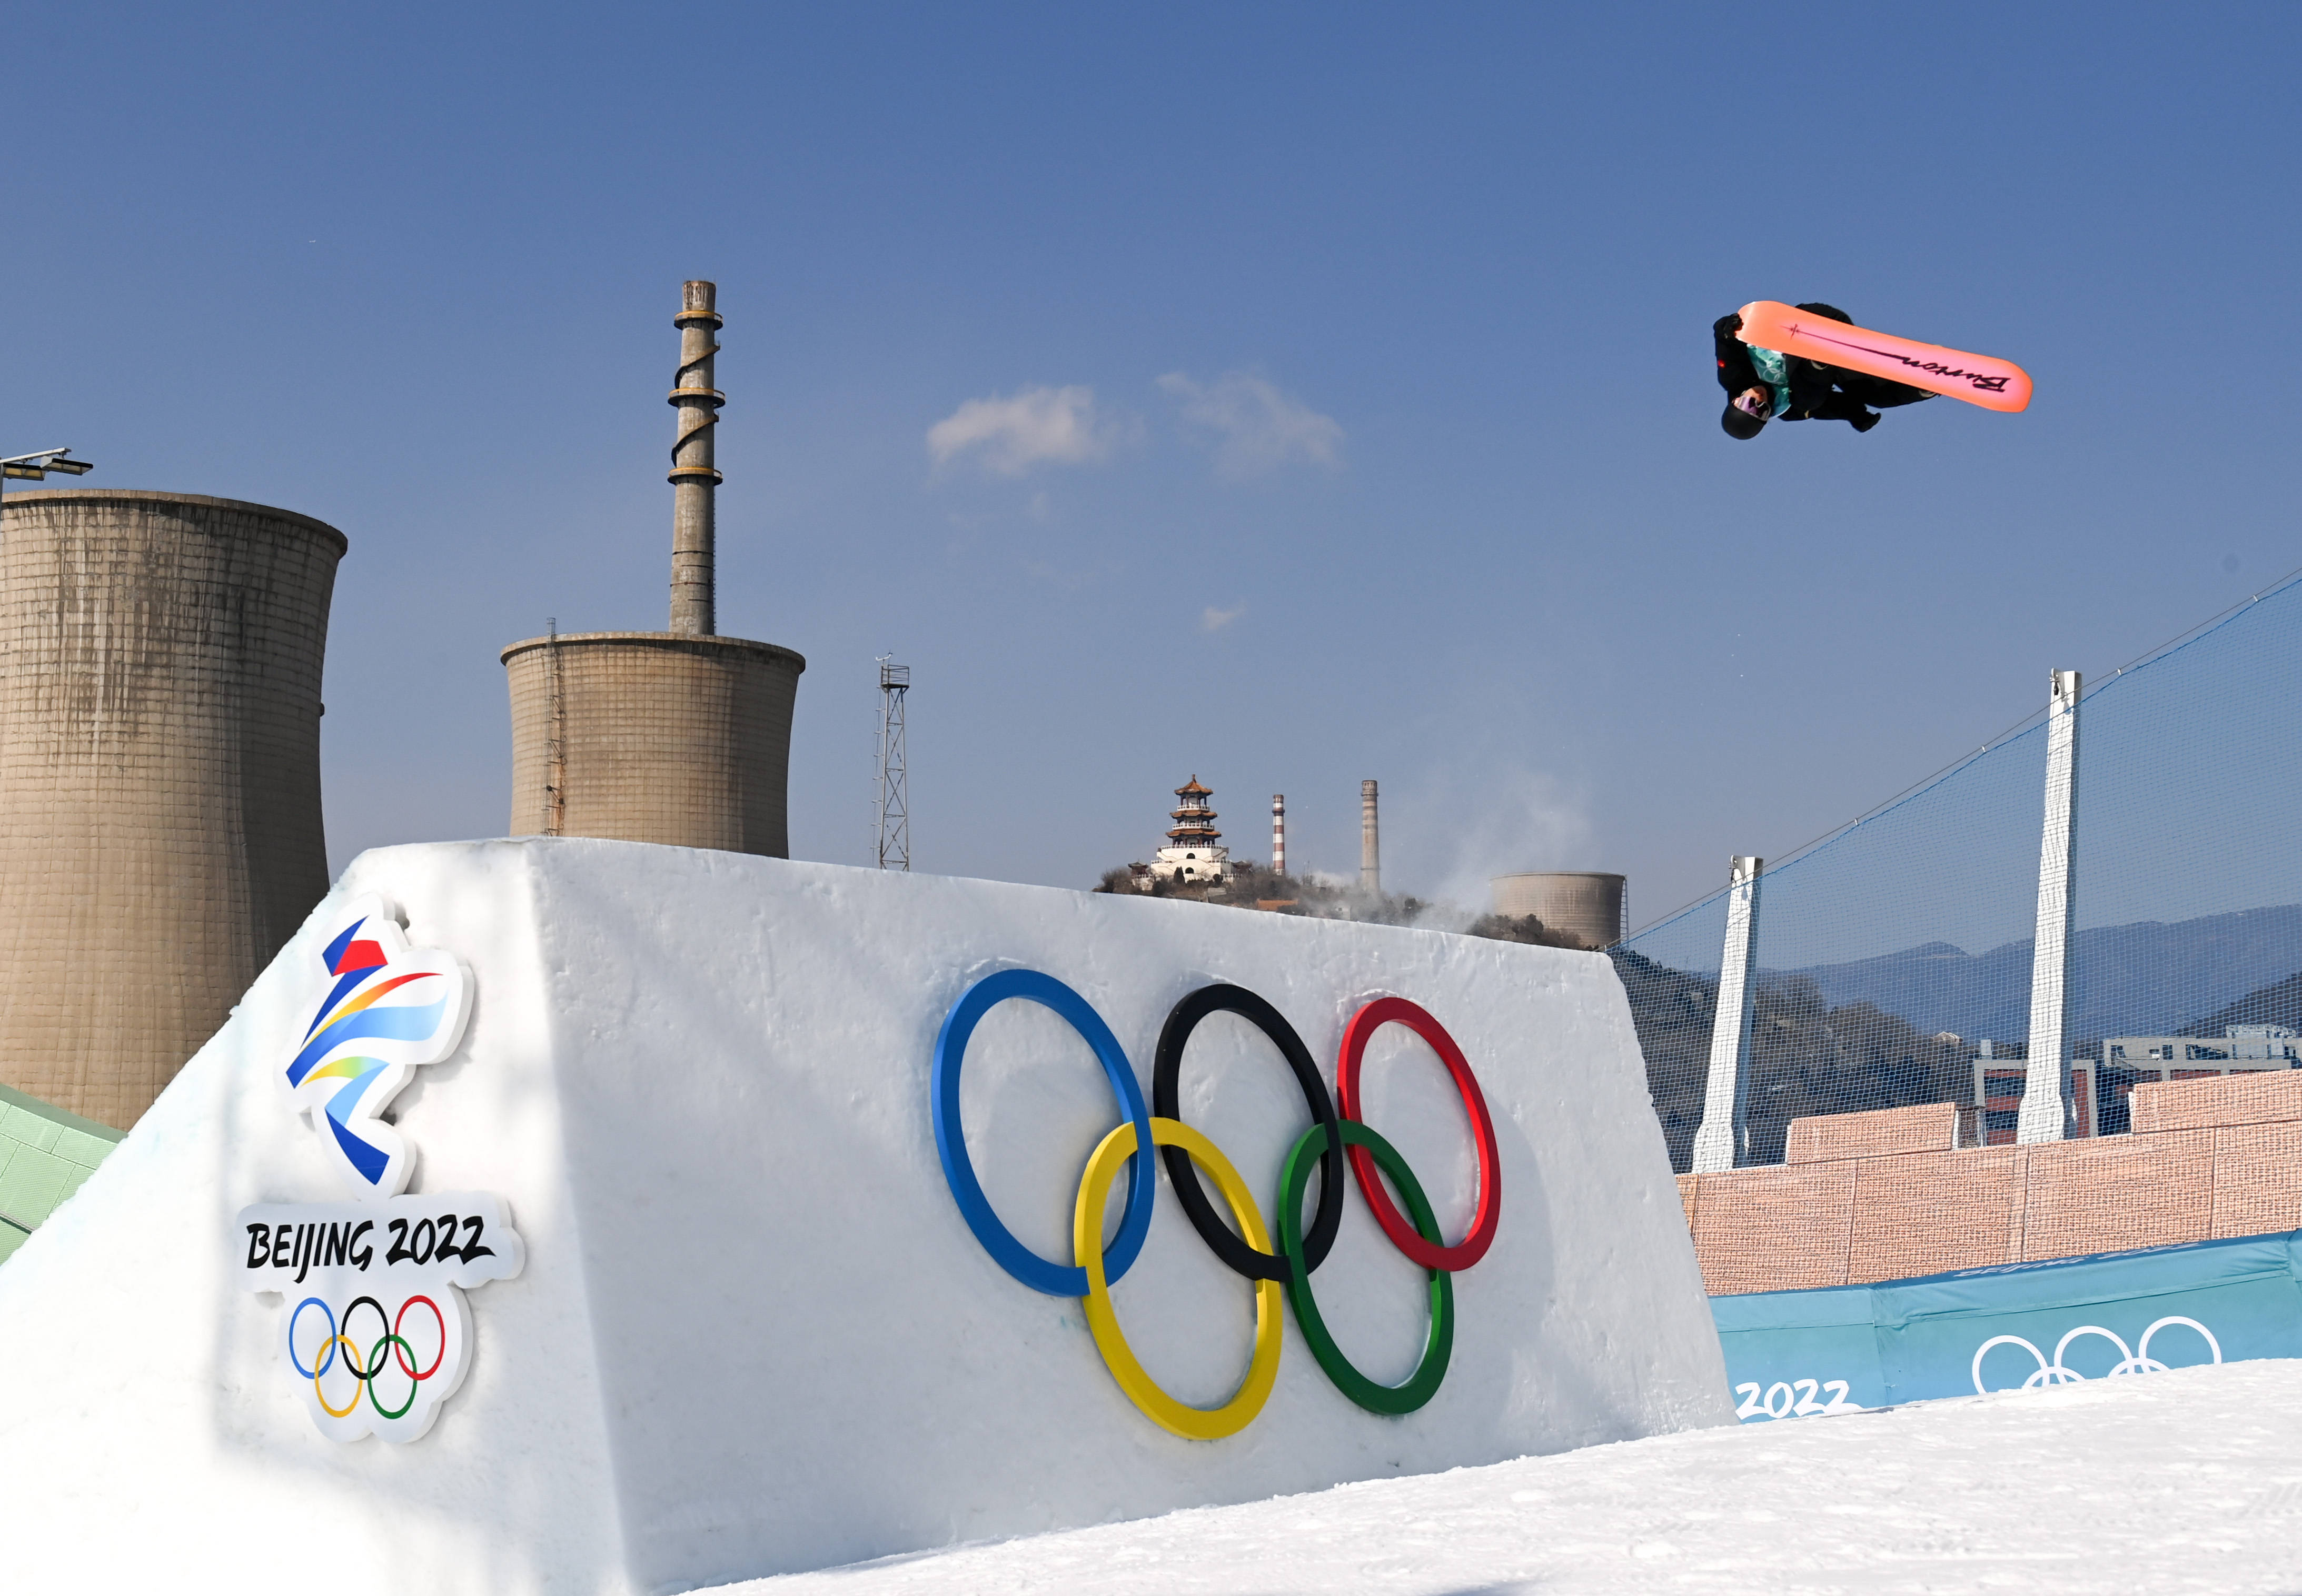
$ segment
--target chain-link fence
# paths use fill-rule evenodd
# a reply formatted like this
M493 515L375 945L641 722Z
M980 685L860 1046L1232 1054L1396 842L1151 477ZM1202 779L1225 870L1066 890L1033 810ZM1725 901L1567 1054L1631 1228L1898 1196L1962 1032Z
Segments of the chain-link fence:
M1721 1054L1713 1045L1730 894L1722 890L1634 935L1614 952L1637 1022L1653 1096L1676 1169L1688 1170L1715 1056L1739 1063L1747 1097L1747 1138L1736 1163L1779 1163L1792 1119L1920 1104L1970 1105L1972 1140L2012 1141L2028 1064L2050 718L2041 713L1853 824L1765 868L1754 893L1748 1041L1737 1050L1732 1014ZM2126 1130L2126 1094L2136 1082L2293 1065L2302 1023L2302 577L2294 577L2108 678L2089 681L2077 709L2063 1088L2066 1135L2117 1135Z

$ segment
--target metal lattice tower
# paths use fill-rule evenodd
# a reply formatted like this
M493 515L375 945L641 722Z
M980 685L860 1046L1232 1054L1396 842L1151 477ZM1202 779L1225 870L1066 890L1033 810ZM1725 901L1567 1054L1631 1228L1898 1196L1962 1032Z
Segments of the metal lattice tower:
M905 710L911 668L894 664L890 655L878 657L880 697L877 746L877 777L875 788L875 854L878 869L911 869L905 742Z

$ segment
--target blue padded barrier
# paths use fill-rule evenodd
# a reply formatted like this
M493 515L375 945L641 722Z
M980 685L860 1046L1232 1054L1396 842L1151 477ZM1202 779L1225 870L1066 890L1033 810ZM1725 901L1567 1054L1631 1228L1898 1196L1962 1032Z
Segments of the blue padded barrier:
M1710 1302L1742 1419L1749 1423L1872 1408L1916 1400L2149 1373L2209 1363L2302 1356L2302 1231L2130 1252L1984 1268L1878 1284L1714 1298Z

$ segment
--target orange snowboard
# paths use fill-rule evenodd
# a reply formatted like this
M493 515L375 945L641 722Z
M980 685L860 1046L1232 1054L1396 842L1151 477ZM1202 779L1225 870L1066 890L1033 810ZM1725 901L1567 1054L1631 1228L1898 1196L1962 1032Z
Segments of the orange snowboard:
M1748 344L1910 385L1997 411L2013 413L2027 408L2033 384L2027 373L2011 362L1878 332L1819 316L1779 302L1761 300L1742 307L1740 338Z

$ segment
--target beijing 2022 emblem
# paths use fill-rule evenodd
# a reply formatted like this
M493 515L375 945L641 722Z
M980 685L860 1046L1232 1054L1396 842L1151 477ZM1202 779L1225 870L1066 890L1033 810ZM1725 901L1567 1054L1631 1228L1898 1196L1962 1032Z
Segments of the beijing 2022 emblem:
M245 1288L283 1298L282 1358L320 1432L342 1442L374 1434L394 1443L414 1441L426 1432L468 1367L472 1325L462 1291L519 1273L525 1253L502 1198L483 1193L407 1194L416 1151L382 1114L416 1068L449 1059L460 1044L471 1008L474 976L449 953L410 946L392 903L371 894L347 904L314 976L315 995L283 1048L277 1082L291 1109L301 1112L353 1197L348 1202L257 1204L239 1212L231 1244Z

